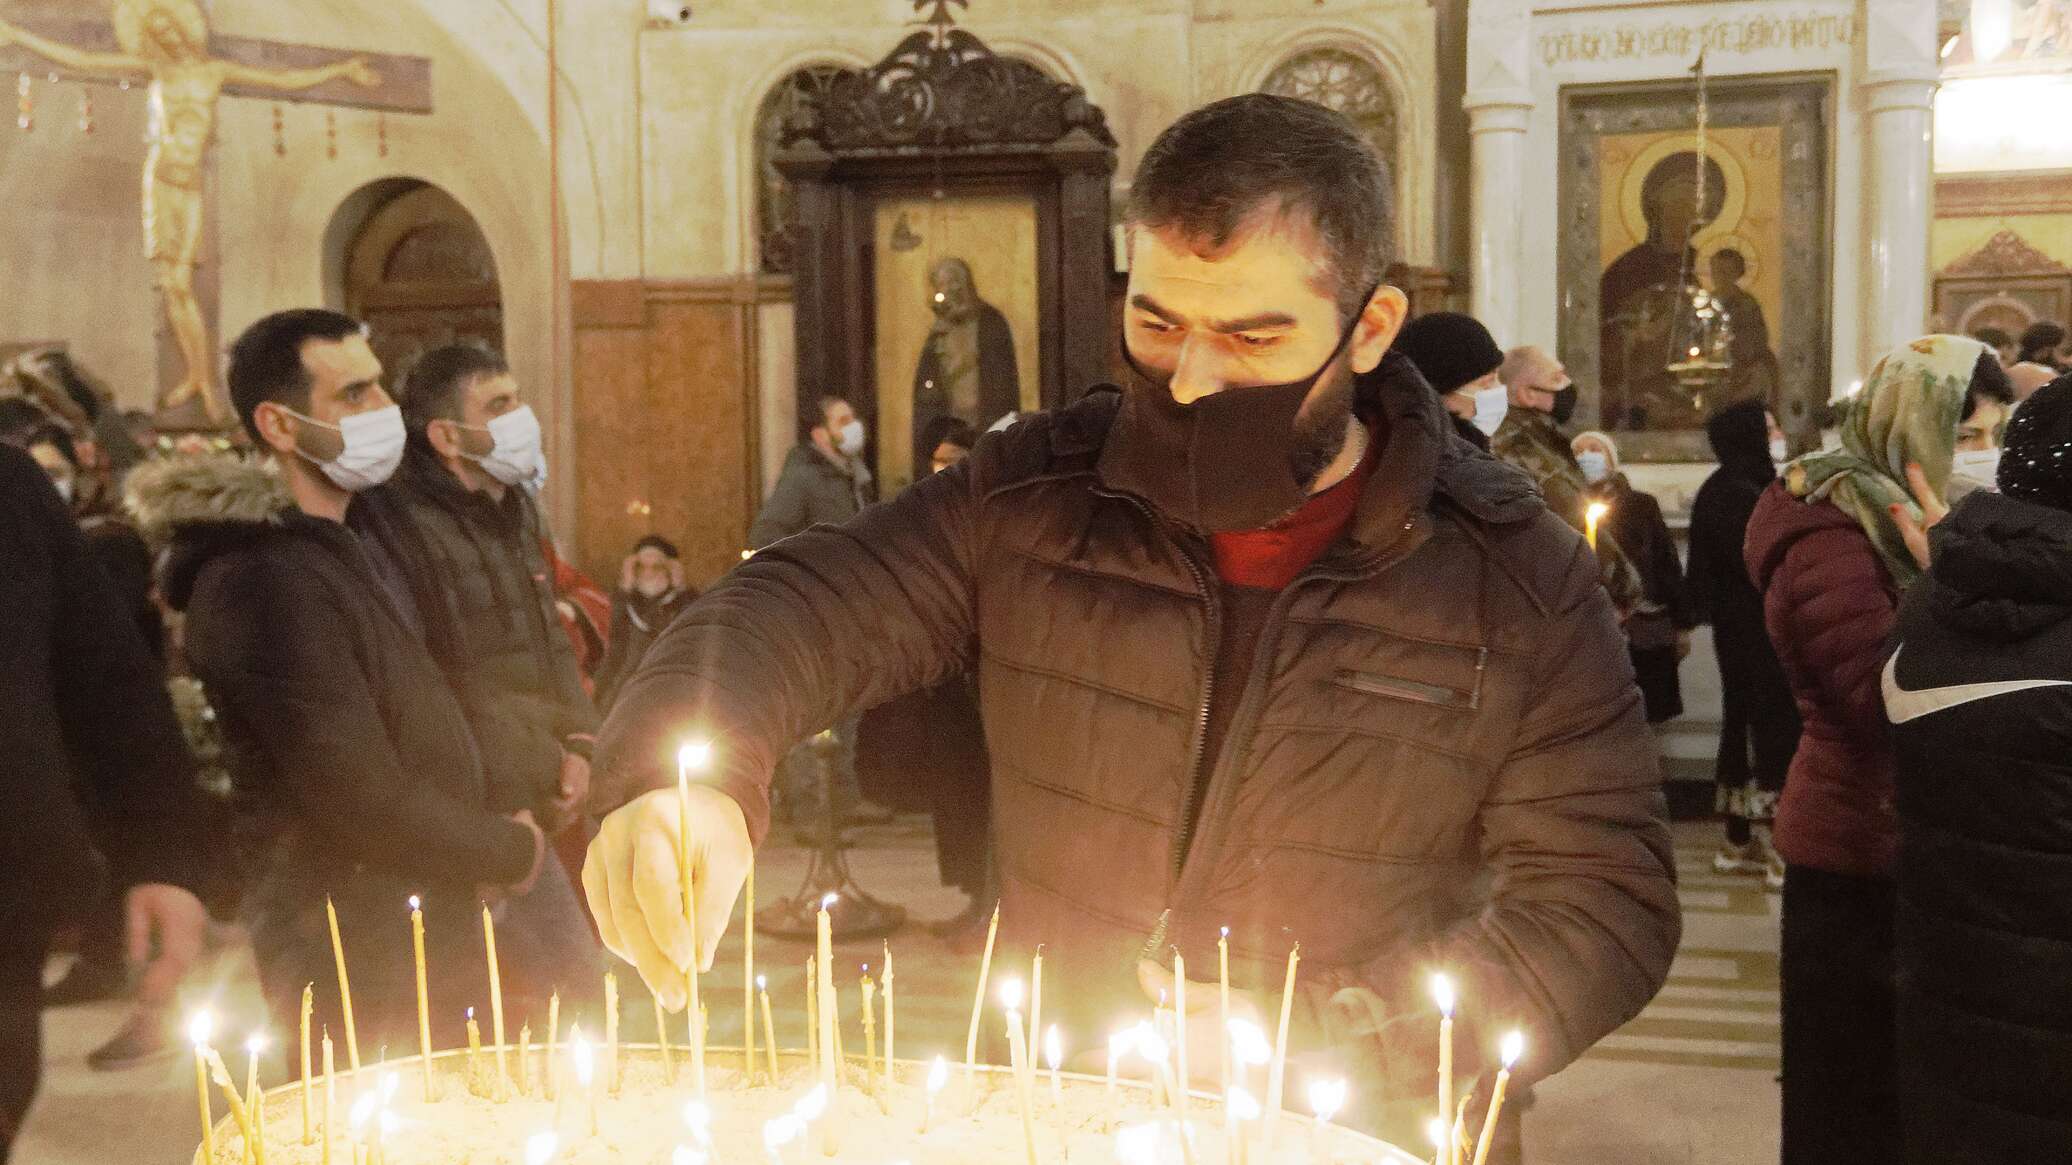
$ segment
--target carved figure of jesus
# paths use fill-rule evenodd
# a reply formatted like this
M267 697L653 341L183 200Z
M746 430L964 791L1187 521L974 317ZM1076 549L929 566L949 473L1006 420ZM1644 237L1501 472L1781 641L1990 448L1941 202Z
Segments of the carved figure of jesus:
M207 324L193 287L203 227L203 166L214 137L217 101L226 83L288 92L306 90L342 77L366 88L381 83L362 57L307 69L262 69L210 56L207 19L195 0L114 0L112 17L119 53L95 52L56 42L0 19L0 46L16 44L72 72L118 80L149 80L148 151L142 180L142 208L145 245L169 326L184 365L183 380L160 396L160 412L170 412L196 401L210 424L227 428L236 423L226 404L214 390Z

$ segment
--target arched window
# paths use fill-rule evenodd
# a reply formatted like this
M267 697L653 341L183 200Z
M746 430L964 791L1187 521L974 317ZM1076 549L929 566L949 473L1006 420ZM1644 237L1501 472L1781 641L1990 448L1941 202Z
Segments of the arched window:
M796 70L773 88L759 106L755 124L755 158L758 176L757 219L761 270L766 273L783 274L792 272L798 239L797 208L790 185L771 160L779 147L782 128L801 104L821 94L841 69L832 65L816 65Z
M1337 48L1314 48L1293 55L1270 72L1261 89L1268 93L1310 100L1346 115L1364 134L1393 174L1397 158L1397 112L1386 80L1375 64L1361 54Z

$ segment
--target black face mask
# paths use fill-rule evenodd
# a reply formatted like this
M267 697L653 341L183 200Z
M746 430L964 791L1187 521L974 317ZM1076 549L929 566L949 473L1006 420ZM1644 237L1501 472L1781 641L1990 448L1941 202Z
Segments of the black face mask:
M1317 476L1341 450L1350 411L1352 377L1348 371L1331 390L1343 398L1343 406L1313 410L1309 419L1300 414L1319 384L1336 370L1358 327L1357 317L1341 336L1328 360L1312 375L1286 384L1228 388L1186 406L1177 403L1170 392L1171 374L1156 374L1142 368L1124 347L1123 356L1132 373L1117 420L1102 455L1101 473L1110 484L1142 495L1167 516L1192 529L1212 533L1261 529L1297 510L1307 499Z
M1572 384L1552 393L1553 404L1550 414L1557 425L1565 425L1573 417L1578 401L1578 391Z

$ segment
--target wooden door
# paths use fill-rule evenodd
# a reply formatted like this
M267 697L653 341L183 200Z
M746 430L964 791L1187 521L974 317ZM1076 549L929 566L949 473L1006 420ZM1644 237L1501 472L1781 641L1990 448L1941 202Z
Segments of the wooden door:
M347 311L369 324L373 349L382 362L389 385L422 351L460 341L473 341L503 352L503 312L494 256L479 226L460 203L438 187L419 185L382 205L371 214L347 250Z

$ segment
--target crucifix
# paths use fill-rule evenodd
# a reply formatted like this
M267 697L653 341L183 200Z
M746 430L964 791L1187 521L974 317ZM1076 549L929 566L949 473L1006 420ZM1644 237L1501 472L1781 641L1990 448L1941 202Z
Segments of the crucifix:
M428 60L337 51L246 38L212 37L198 0L112 0L112 27L76 22L0 22L0 71L45 68L81 81L147 82L150 114L142 187L144 241L181 371L158 395L159 416L166 427L227 428L237 423L215 382L208 316L195 286L204 240L204 178L215 133L217 100L224 94L423 113L431 108Z

